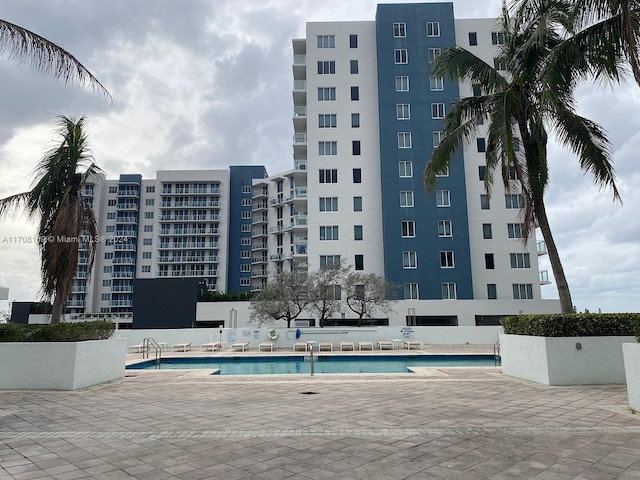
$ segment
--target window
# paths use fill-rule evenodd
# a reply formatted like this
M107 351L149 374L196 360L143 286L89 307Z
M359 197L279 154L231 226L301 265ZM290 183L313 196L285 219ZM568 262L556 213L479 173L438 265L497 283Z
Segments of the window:
M252 187L249 185L243 185L241 191L244 194L250 194L252 191Z
M240 267L240 272L245 273L252 271L251 270L251 264L241 264Z
M251 245L251 238L249 237L242 237L241 240L241 245L243 245L248 246L246 245Z
M411 132L399 132L398 135L398 148L411 148Z
M477 46L477 32L469 32L469 45L472 46Z
M241 259L247 259L251 258L251 251L249 250L241 250Z
M428 61L429 63L433 63L437 57L438 56L439 56L441 52L441 48L429 48L428 51Z
M417 253L414 251L403 251L402 254L403 264L403 268L406 269L413 269L417 268Z
M439 37L440 35L440 27L439 22L427 22L426 26L427 30L427 36L430 37Z
M405 49L395 49L394 51L395 59L395 63L398 64L407 64L408 62L408 57L407 50Z
M357 48L358 46L358 35L356 34L350 34L349 38L350 42L350 48Z
M335 61L318 61L317 64L317 72L319 75L326 74L335 74Z
M152 239L150 238L147 238L143 239L143 244L144 246L148 246L152 245Z
M485 138L481 137L479 138L477 138L477 150L479 153L483 153L486 152L486 142Z
M318 114L318 120L319 128L337 128L337 114Z
M108 212L107 215L107 219L115 219L116 217L116 212Z
M486 239L492 239L492 225L489 223L484 223L486 224L482 224L483 234L483 238Z
M508 179L511 180L515 180L517 179L517 175L515 167L513 167L513 166L509 168Z
M402 221L401 224L401 229L402 237L407 238L411 238L415 237L415 222L413 221Z
M520 299L533 299L533 288L532 284L512 284L513 292L513 298L517 300Z
M252 205L252 199L250 198L242 198L241 201L241 205L247 207Z
M145 259L151 259L152 255L152 252L143 252L142 258Z
M112 285L112 280L103 280L102 283L102 287L111 287Z
M104 266L103 269L103 273L112 273L113 267L111 266Z
M335 101L336 99L336 88L334 87L318 87L318 101Z
M111 298L111 294L101 294L101 300L104 301L109 301Z
M486 166L484 165L480 165L482 166L478 166L478 170L479 180L481 181L485 181L486 175Z
M117 200L115 199L111 199L109 200L108 201L108 206L116 206L116 204Z
M432 103L431 106L432 114L432 118L435 119L440 119L444 118L445 114L445 104L443 103Z
M153 231L153 225L145 225L143 231L148 233Z
M359 255L355 255L355 270L364 270L364 255L358 254Z
M505 59L497 57L495 58L494 59L494 68L497 70L506 70L506 63Z
M419 299L418 290L418 284L416 283L405 283L404 286L404 299L407 300L415 300Z
M492 40L492 45L502 45L505 43L504 40L504 33L502 32L491 32Z
M361 155L361 141L357 140L353 140L355 141L352 141L352 155Z
M440 131L434 131L433 134L433 146L436 147L439 145L442 140L442 132Z
M352 86L351 89L351 100L354 101L358 101L359 99L359 87L357 86Z
M481 194L480 197L481 209L490 209L490 200L489 195L485 194Z
M145 205L148 206L153 206L154 204L154 199L152 198L148 199L145 200Z
M447 282L449 283L442 283L442 299L447 300L453 300L457 298L456 295L456 284L451 282Z
M436 205L439 207L449 207L450 205L450 191L446 190L437 190L436 193Z
M524 238L523 235L523 225L521 224L509 223L508 225L507 223L508 234L508 238Z
M104 257L106 260L113 259L114 254L112 253L114 252L105 252Z
M393 26L393 36L396 37L406 37L406 24L404 23L394 23Z
M524 199L523 195L519 194L505 194L505 205L507 209L521 209L525 207L524 203Z
M440 267L443 268L454 268L454 252L452 251L440 251Z
M510 253L510 263L512 269L526 269L530 268L530 253Z
M439 220L438 223L438 236L441 237L452 237L452 224L451 220Z
M360 183L362 182L362 178L361 169L359 168L354 168L353 171L353 183Z
M336 48L336 36L334 35L319 35L316 37L318 40L318 48Z
M404 178L408 178L413 177L412 162L413 161L400 161L399 164L399 177Z
M443 89L443 77L437 77L431 76L430 79L430 90L433 91L442 91Z
M335 240L335 241L339 240L338 235L338 226L320 226L320 235L319 240L328 240L330 241Z
M400 206L403 207L413 207L414 205L414 198L413 191L400 191Z
M361 225L354 225L354 240L359 241L363 240L363 226Z
M322 141L318 142L319 146L319 156L333 156L337 155L337 141Z
M497 289L496 284L487 284L487 298L490 299L497 299Z
M154 213L155 212L145 212L144 214L144 218L147 219L153 219Z
M320 169L319 172L319 183L337 183L337 169Z
M350 60L350 74L358 74L359 72L358 64L358 60Z
M244 219L251 219L251 211L242 211L241 214L241 218Z
M396 91L409 91L409 77L407 76L396 76L395 79L395 87Z
M340 255L320 255L320 270L339 270L341 265L340 264Z
M149 193L154 193L155 191L155 186L147 186L146 188L146 192Z
M338 211L338 197L319 197L319 211L322 212Z
M107 233L111 233L115 232L115 225L107 225L106 227L106 231Z
M360 126L360 114L358 113L352 113L351 116L351 124L352 128L359 128Z
M117 193L117 186L110 186L108 190L108 191L110 194L114 194Z
M355 212L359 212L363 211L362 197L360 196L357 196L353 197L353 211Z
M251 225L249 224L242 224L241 227L241 232L251 232ZM217 231L217 228L216 229Z
M488 254L485 254L485 268L488 269L495 269L494 254L490 253L486 253Z
M397 113L397 119L399 120L410 119L410 105L408 104L398 104L396 105Z

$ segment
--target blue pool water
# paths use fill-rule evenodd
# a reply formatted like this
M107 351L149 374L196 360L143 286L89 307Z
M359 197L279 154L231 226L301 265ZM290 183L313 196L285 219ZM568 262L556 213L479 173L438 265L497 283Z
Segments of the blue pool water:
M408 367L462 367L497 366L493 355L385 355L359 356L321 355L314 358L314 373L409 373ZM127 366L128 370L143 369L219 369L221 375L272 374L310 374L309 356L244 357L173 358L163 358L158 368L153 360L147 361Z

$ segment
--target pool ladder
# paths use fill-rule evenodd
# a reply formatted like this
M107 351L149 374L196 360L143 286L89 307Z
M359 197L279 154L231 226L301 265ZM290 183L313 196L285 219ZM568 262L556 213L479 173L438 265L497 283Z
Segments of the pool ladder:
M494 363L497 367L501 362L500 341L500 340L499 336L498 339L494 342L493 347Z
M143 346L142 350L143 358L149 358L149 352L152 348L155 353L155 364L157 368L159 368L161 357L162 349L152 337L147 337L143 339Z

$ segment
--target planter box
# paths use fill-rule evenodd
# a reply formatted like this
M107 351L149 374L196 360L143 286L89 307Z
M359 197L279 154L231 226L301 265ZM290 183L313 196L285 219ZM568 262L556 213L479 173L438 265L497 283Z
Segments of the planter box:
M640 343L635 342L633 343L627 343L623 344L623 352L627 386L630 407L636 411L640 411Z
M126 358L126 339L109 339L78 342L14 342L0 343L0 389L57 390L74 390L124 377Z
M502 334L500 338L503 374L548 385L576 385L621 384L626 383L622 349L622 344L634 341L636 337L630 336L559 337L545 337Z

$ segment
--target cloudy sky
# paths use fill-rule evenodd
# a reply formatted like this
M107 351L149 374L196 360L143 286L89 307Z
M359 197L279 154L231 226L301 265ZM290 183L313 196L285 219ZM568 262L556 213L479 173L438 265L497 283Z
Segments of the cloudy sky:
M159 169L225 168L232 164L261 164L272 174L292 167L292 107L291 38L304 38L306 21L374 20L376 4L375 0L264 0L260 1L216 0L92 0L1 0L0 18L33 30L71 52L100 79L113 96L113 104L90 90L63 84L7 58L0 58L0 198L30 189L31 171L51 139L55 114L89 117L88 128L94 157L110 179L121 173L139 173L152 178ZM579 169L575 157L563 150L551 147L551 183L547 198L550 220L578 310L640 311L640 188L640 170L635 161L640 150L640 88L630 84L604 90L584 84L579 95L581 113L604 125L612 141L623 205L613 203L610 191L599 192ZM33 237L36 225L18 217L0 222L0 285L10 287L10 300L36 300L39 286L39 262L35 245L10 243L12 237ZM498 16L501 0L453 0L457 18L492 17ZM554 285L543 287L543 297L558 298ZM9 303L0 301L0 310L6 309ZM550 269L543 258L541 267Z

